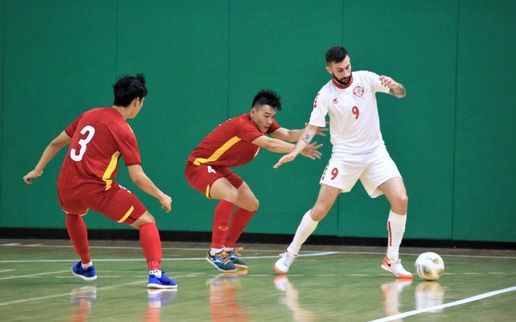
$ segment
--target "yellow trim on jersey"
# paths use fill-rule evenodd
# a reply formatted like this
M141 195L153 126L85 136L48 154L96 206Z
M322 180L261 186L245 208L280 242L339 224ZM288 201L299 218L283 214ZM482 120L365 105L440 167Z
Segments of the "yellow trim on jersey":
M193 164L197 166L201 164L210 162L218 160L222 154L226 152L230 148L241 140L241 138L234 136L223 144L223 145L214 152L210 157L206 158L196 158L193 163Z
M122 223L130 216L134 209L134 208L132 205L131 207L126 213L118 222L118 223Z
M117 151L112 155L110 162L103 175L102 180L106 183L106 187L105 189L106 191L110 189L112 185L112 181L111 176L116 168L120 154L120 153L121 152Z
M208 199L210 199L210 189L211 189L210 185L207 185L205 194Z

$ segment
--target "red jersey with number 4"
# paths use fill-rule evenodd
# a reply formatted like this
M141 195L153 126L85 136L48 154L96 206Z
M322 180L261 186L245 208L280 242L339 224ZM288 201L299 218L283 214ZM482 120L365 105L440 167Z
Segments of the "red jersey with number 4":
M253 159L259 151L259 146L251 143L255 139L263 135L259 130L248 114L244 114L228 120L220 125L204 138L198 146L193 150L188 159L191 162L195 165L203 164L216 166L229 167L233 167L246 164L253 160ZM274 121L266 133L271 133L280 128L280 125Z
M136 138L129 125L118 111L110 107L92 109L80 115L73 123L66 127L65 132L72 138L62 165L58 180L58 189L73 189L82 184L98 184L99 189L107 190L111 188L113 180L117 174L119 157L123 156L127 166L141 164L141 160Z

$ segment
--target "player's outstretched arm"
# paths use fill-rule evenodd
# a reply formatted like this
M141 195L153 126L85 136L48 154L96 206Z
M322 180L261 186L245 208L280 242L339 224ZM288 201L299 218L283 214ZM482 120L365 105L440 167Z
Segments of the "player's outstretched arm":
M172 198L166 194L161 191L151 180L145 173L140 165L132 165L127 167L131 180L142 190L150 195L154 197L160 202L161 206L167 213L171 211Z
M400 83L397 82L390 77L383 75L379 77L379 79L383 86L384 86L390 89L389 94L394 96L398 98L404 98L406 95L406 90L404 86Z
M34 169L28 172L23 178L24 182L28 184L32 184L32 180L42 175L44 170L46 166L63 147L70 143L71 137L63 130L57 137L53 139L45 149L42 154L37 164Z
M272 168L279 168L282 164L290 162L294 160L300 153L305 156L309 157L310 149L314 148L319 149L323 144L317 145L316 146L316 142L310 144L311 141L316 134L319 128L318 126L308 124L303 131L303 132L298 140L296 145L294 149L286 155L281 158ZM320 154L315 158L319 159L321 155L319 151L316 151ZM308 155L304 154L308 152Z
M271 137L272 136L281 140L289 142L297 142L302 134L304 130L305 129L292 129L294 130L284 128L282 127L271 133ZM318 127L316 132L315 135L324 136L326 136L326 131L327 133L328 129L323 127ZM305 127L309 124L305 123Z

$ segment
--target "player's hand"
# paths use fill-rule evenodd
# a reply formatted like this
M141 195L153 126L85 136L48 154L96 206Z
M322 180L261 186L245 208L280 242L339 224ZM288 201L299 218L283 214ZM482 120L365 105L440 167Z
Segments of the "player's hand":
M305 147L301 152L302 155L313 160L321 158L322 154L318 149L324 145L322 144L317 144L317 142L313 142Z
M159 199L161 206L161 208L165 210L166 213L169 213L171 210L172 202L172 198L169 196L165 194L163 194L163 196Z
M317 133L316 131L315 135L324 136L326 136L326 131L327 133L328 129L324 127L325 128L318 127L317 129ZM305 123L305 128L308 124L309 123Z
M280 158L278 162L272 167L275 168L279 168L282 164L287 163L293 161L296 157L297 156L293 153L289 153Z
M400 84L395 81L391 78L387 76L383 76L383 75L378 78L383 86L388 88L391 89L396 89L400 87Z
M23 177L23 181L28 184L32 184L32 180L36 178L37 178L43 174L43 171L39 171L34 169L28 173Z

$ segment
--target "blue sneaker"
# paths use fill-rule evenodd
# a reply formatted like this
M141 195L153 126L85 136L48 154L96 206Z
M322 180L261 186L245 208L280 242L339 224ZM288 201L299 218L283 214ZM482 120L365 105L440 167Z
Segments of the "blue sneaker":
M150 273L147 287L149 288L160 289L176 289L177 285L175 281L167 276L163 270L160 278L159 278L153 274L151 274Z
M223 251L212 256L209 251L205 259L220 271L227 272L232 272L237 271L237 268L231 261L228 257L226 252Z
M87 281L92 281L96 279L97 277L96 271L93 265L86 269L82 269L81 261L79 261L71 267L71 270L74 275L79 277Z
M238 257L241 256L236 250L226 251L227 254L227 258L238 268L247 269L248 267L248 265Z

